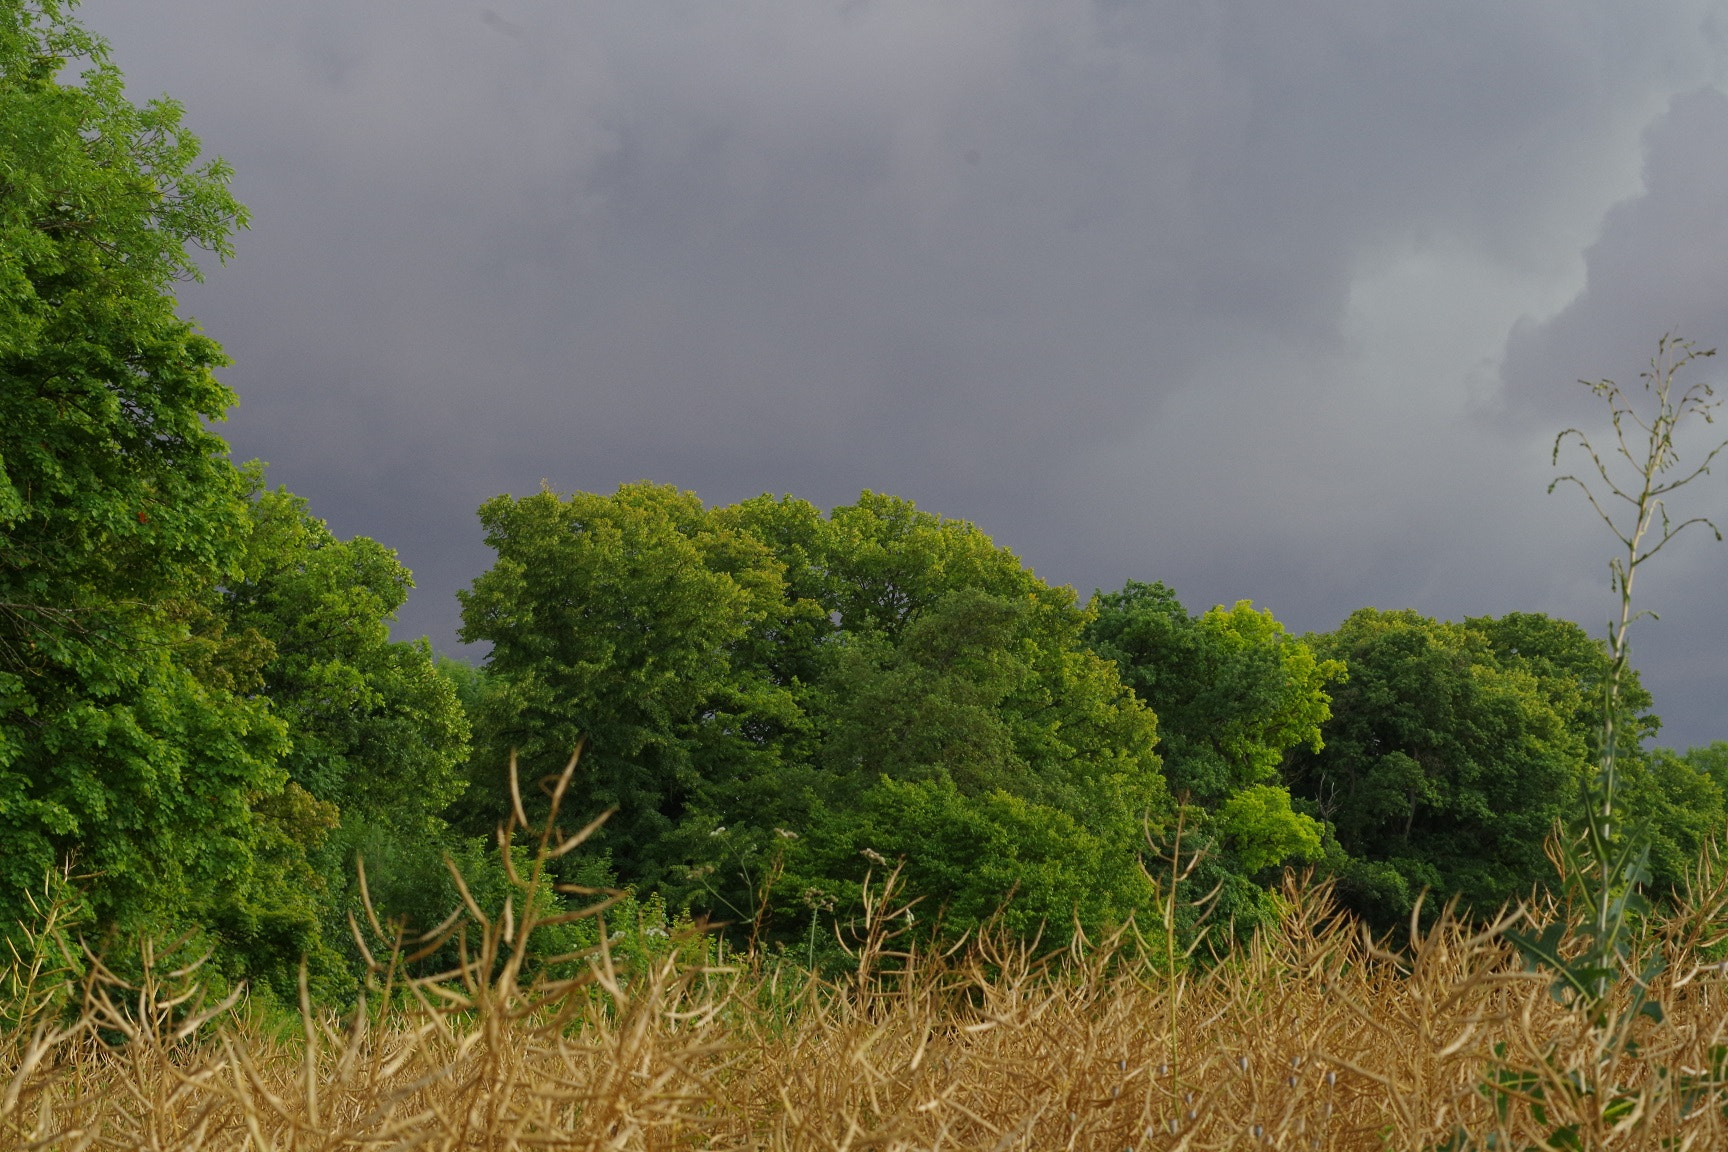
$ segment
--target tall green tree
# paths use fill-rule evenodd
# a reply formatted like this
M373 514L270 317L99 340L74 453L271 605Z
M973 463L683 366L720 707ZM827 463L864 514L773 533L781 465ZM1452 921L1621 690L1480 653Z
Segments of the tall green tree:
M461 597L465 642L490 641L475 770L481 823L491 825L509 803L500 785L502 767L513 753L528 784L555 771L584 743L581 798L592 809L619 809L592 844L611 855L622 877L647 885L660 883L680 852L670 840L723 781L772 773L778 762L777 735L800 720L795 702L749 655L756 639L780 617L784 595L780 564L759 540L715 522L698 499L689 493L645 484L624 486L612 497L579 493L565 500L550 492L488 501L479 514L498 559Z
M1330 717L1328 686L1344 680L1345 666L1337 660L1319 660L1308 645L1287 633L1271 614L1244 601L1191 617L1169 587L1130 580L1120 591L1095 595L1096 618L1088 625L1086 637L1095 650L1118 664L1123 680L1159 714L1165 772L1173 788L1212 806L1250 786L1276 783L1286 750L1297 746L1320 747L1322 724Z
M457 897L442 869L443 855L476 856L442 819L443 810L464 791L469 727L453 678L443 672L427 641L391 641L388 627L412 586L411 576L392 551L366 536L340 541L299 496L263 487L260 467L246 469L252 487L246 552L237 572L223 586L218 612L225 633L263 648L256 686L286 729L286 789L255 804L260 845L259 884L219 908L215 924L243 955L249 973L275 980L292 996L296 961L307 953L330 993L340 993L359 962L349 946L346 913L364 914L355 884L356 856L365 857L374 893L386 916L404 915L423 928L439 922Z
M1335 689L1322 750L1296 749L1291 758L1293 789L1329 819L1350 862L1341 869L1344 893L1360 911L1382 926L1399 922L1425 888L1442 901L1454 892L1481 913L1524 894L1549 873L1542 845L1574 799L1587 762L1587 740L1577 726L1580 688L1561 671L1566 635L1520 619L1497 631L1499 641L1476 625L1439 622L1412 612L1366 608L1353 613L1336 632L1311 638L1319 656L1348 665L1349 681ZM1541 654L1515 655L1507 647L1511 636L1543 636Z
M733 862L754 859L757 877L784 866L775 906L783 921L799 922L806 901L853 908L863 877L883 860L900 861L911 890L960 931L996 910L1010 892L1009 923L1028 932L1041 923L1058 939L1078 920L1090 929L1118 921L1142 905L1148 893L1139 864L1145 818L1161 819L1168 803L1156 753L1157 721L1081 641L1089 615L1069 588L1049 586L971 522L940 517L897 497L869 492L825 515L805 501L765 496L714 512L766 542L784 566L786 608L765 663L796 698L808 722L783 745L778 787L734 805L734 811L759 813L756 832L733 823L719 841Z
M677 903L761 928L767 916L796 932L813 902L845 915L868 871L902 855L912 892L949 912L949 924L973 923L1016 892L1015 915L1066 932L1078 911L1089 928L1124 918L1148 897L1138 863L1143 818L1166 807L1153 716L1080 639L1088 617L1070 589L1049 587L972 525L924 513L909 502L871 493L825 516L808 502L768 496L713 510L675 489L629 484L613 495L499 497L481 511L499 560L464 596L465 639L493 642L479 713L481 769L493 771L512 747L532 774L553 769L586 737L580 796L590 807L619 806L600 841L622 881L656 886Z
M1576 623L1538 613L1514 612L1501 617L1467 617L1462 624L1486 637L1497 660L1523 668L1534 676L1557 709L1566 716L1569 728L1585 741L1587 757L1597 758L1602 735L1600 694L1612 664L1605 641L1591 636ZM1624 670L1620 690L1627 721L1619 727L1620 747L1617 754L1638 758L1644 745L1660 729L1660 719L1653 713L1654 701L1634 669Z
M1007 923L1027 932L1043 924L1052 939L1064 938L1075 920L1094 930L1142 909L1151 894L1139 865L1145 820L1161 822L1169 803L1156 752L1157 718L1117 680L1113 667L1086 649L1080 638L1087 616L1070 589L1042 586L1034 593L1012 599L961 584L910 616L895 639L871 629L838 637L812 712L823 738L816 801L801 820L818 834L795 843L788 852L788 895L816 891L849 903L875 857L903 860L909 883L958 930L973 927L1013 893Z
M1622 718L1616 726L1616 760L1621 779L1620 801L1624 814L1648 834L1651 849L1650 868L1656 893L1675 891L1707 839L1722 825L1723 795L1721 787L1690 753L1682 757L1668 750L1646 747L1660 729L1660 719L1652 710L1655 702L1634 668L1623 668L1618 692ZM1586 761L1599 761L1602 736L1602 692L1613 665L1606 643L1572 622L1540 614L1514 612L1498 618L1469 618L1463 623L1487 637L1498 660L1530 672L1584 746Z
M1279 865L1318 862L1325 852L1323 829L1311 813L1297 810L1280 772L1290 748L1320 748L1322 725L1330 716L1329 686L1345 678L1344 664L1317 658L1306 642L1289 635L1270 613L1244 601L1191 616L1168 586L1129 581L1120 591L1095 594L1085 638L1094 650L1117 665L1124 682L1158 715L1165 774L1174 793L1192 806L1188 822L1195 846L1209 846L1189 885L1203 893L1218 886L1216 914L1247 934L1278 911L1267 882Z
M12 922L21 892L39 885L44 870L71 857L94 878L89 895L98 914L115 923L147 916L185 917L249 882L254 856L253 801L282 791L284 728L250 687L259 654L223 635L207 605L212 588L233 573L246 539L244 483L208 423L221 419L235 397L214 376L222 351L177 312L173 285L199 275L192 249L228 255L230 234L246 221L220 160L205 161L172 100L131 104L105 44L79 27L59 0L7 0L0 4L0 441L0 919ZM71 59L85 62L77 80L62 75Z
M282 489L264 490L260 484L249 504L251 527L240 572L223 587L225 627L233 633L253 633L270 643L271 656L262 669L262 688L276 715L287 723L292 746L283 761L290 779L318 800L338 806L343 815L420 831L464 791L469 729L453 680L441 671L428 641L392 642L388 628L412 587L412 576L391 550L365 536L340 541L300 498Z
M1681 892L1689 870L1694 869L1704 848L1728 826L1728 797L1717 777L1698 763L1696 748L1682 755L1665 748L1654 748L1621 758L1621 810L1643 829L1649 848L1650 893L1659 898Z
M1708 745L1689 749L1681 756L1693 770L1709 778L1724 794L1728 796L1728 741L1715 741Z

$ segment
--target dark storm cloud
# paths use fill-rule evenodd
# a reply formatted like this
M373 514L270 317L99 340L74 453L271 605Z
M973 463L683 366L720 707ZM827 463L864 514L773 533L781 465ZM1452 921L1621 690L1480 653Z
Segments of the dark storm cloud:
M1701 350L1728 339L1728 98L1713 88L1683 93L1644 133L1644 190L1608 211L1600 237L1585 254L1586 284L1565 308L1544 321L1523 321L1511 333L1504 361L1506 411L1513 420L1554 422L1557 411L1586 429L1604 451L1612 447L1600 402L1576 381L1612 378L1627 388L1635 402L1645 398L1639 374L1650 369L1658 337L1665 333L1691 338ZM1728 606L1723 593L1728 554L1697 529L1645 578L1645 603L1662 611L1668 620L1641 625L1635 642L1638 661L1677 733L1696 740L1722 737L1728 726ZM1673 496L1675 518L1709 516L1728 529L1728 497L1718 473ZM1694 435L1682 441L1681 467L1699 464L1728 429L1724 422L1707 427L1694 422ZM1677 383L1721 385L1725 366L1719 359L1691 363ZM1579 473L1615 508L1585 456L1573 448L1562 462Z
M1511 333L1505 361L1508 403L1521 414L1551 409L1550 381L1615 377L1631 384L1654 351L1655 338L1668 331L1707 343L1728 336L1728 96L1713 88L1683 93L1644 134L1644 191L1609 210L1599 238L1586 253L1587 285L1565 309L1545 321L1524 321Z
M725 501L771 489L834 504L868 485L977 521L1051 578L1090 587L1162 576L1193 604L1252 595L1302 627L1327 627L1362 602L1456 614L1530 607L1578 612L1597 603L1587 537L1543 502L1539 412L1516 396L1500 406L1498 361L1513 323L1564 304L1609 203L1636 190L1638 132L1669 100L1716 78L1713 6L1698 4L1100 3L1054 0L610 4L195 0L145 7L108 0L83 6L141 92L172 91L210 147L233 161L256 223L236 262L185 301L238 361L228 375L244 401L228 431L240 454L261 456L341 532L366 532L398 547L422 583L402 625L450 643L454 591L486 563L471 511L495 491L593 488L649 476ZM1680 154L1701 128L1674 111Z

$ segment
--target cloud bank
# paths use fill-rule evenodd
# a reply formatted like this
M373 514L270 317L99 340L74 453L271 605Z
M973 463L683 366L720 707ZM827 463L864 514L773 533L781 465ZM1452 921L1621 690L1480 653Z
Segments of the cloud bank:
M153 6L86 0L82 19L111 39L136 94L173 93L210 149L228 157L256 220L235 261L183 300L230 352L241 404L227 431L240 456L260 456L341 533L368 533L398 548L420 581L399 631L454 644L455 591L488 563L472 510L490 494L658 479L724 502L768 490L839 504L868 486L980 524L1049 578L1088 590L1132 577L1170 582L1191 606L1253 597L1298 629L1327 628L1364 603L1453 616L1533 608L1595 624L1607 615L1606 538L1577 503L1543 496L1552 432L1593 414L1574 378L1635 375L1664 330L1728 340L1728 100L1720 93L1726 19L1716 3L1390 6L1359 0L1289 5L1061 0L644 3L183 0ZM1678 744L1728 737L1728 608L1719 589L1726 554L1690 546L1650 572L1650 602L1668 611L1639 641L1638 657Z

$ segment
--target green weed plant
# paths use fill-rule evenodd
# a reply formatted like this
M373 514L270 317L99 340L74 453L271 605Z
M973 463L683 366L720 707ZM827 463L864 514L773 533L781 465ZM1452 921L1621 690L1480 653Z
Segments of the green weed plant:
M1678 387L1683 370L1716 353L1666 334L1635 389L1607 380L1581 382L1608 404L1613 437L1605 448L1575 427L1557 435L1551 455L1556 466L1568 445L1582 451L1591 468L1583 474L1563 473L1547 489L1577 486L1620 545L1609 566L1619 614L1608 626L1609 670L1599 689L1601 727L1596 770L1581 786L1578 816L1550 842L1550 856L1561 879L1559 903L1525 912L1529 929L1504 932L1530 971L1548 974L1552 999L1570 1009L1586 1034L1588 1059L1560 1060L1558 1042L1549 1043L1528 1063L1515 1060L1504 1041L1493 1046L1494 1067L1480 1089L1493 1102L1497 1130L1476 1138L1460 1128L1439 1150L1508 1149L1506 1134L1514 1110L1523 1107L1545 1136L1540 1146L1577 1152L1601 1146L1608 1135L1640 1123L1652 1092L1678 1092L1687 1111L1728 1088L1728 1045L1711 1047L1709 1068L1682 1072L1659 1065L1636 1087L1621 1078L1627 1061L1640 1053L1636 1028L1641 1018L1660 1023L1666 1014L1659 980L1668 962L1647 928L1655 910L1643 890L1650 882L1651 831L1624 816L1617 759L1628 728L1621 690L1630 665L1629 631L1633 623L1656 613L1634 608L1634 585L1640 569L1687 529L1700 525L1722 540L1720 529L1706 516L1673 517L1667 503L1674 493L1706 475L1728 441L1717 443L1695 466L1683 467L1678 441L1689 423L1711 424L1720 402L1706 380Z

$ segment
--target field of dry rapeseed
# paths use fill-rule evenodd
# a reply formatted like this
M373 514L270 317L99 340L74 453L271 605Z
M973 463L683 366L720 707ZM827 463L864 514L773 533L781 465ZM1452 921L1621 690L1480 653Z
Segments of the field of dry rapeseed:
M1170 977L1119 939L1045 958L987 939L943 957L900 946L891 885L853 941L856 966L845 980L821 982L758 959L725 965L680 962L675 953L628 971L604 947L573 976L524 978L520 961L533 916L470 917L466 968L436 979L407 980L386 960L370 1003L343 1019L306 1012L299 1033L271 1036L230 1004L200 1005L194 970L123 983L96 964L85 981L82 1015L53 1012L40 972L0 1050L0 1127L6 1147L69 1149L1002 1149L1423 1148L1443 1145L1461 1129L1479 1146L1523 1148L1562 1133L1558 1147L1728 1148L1722 1029L1728 992L1721 969L1699 959L1723 908L1724 872L1713 853L1700 863L1697 889L1679 911L1652 925L1649 945L1669 954L1655 994L1668 1007L1663 1020L1642 1018L1630 1051L1602 1051L1600 1028L1551 999L1546 976L1525 974L1496 932L1472 932L1446 919L1397 951L1374 946L1333 910L1326 891L1290 883L1284 922L1227 962Z

